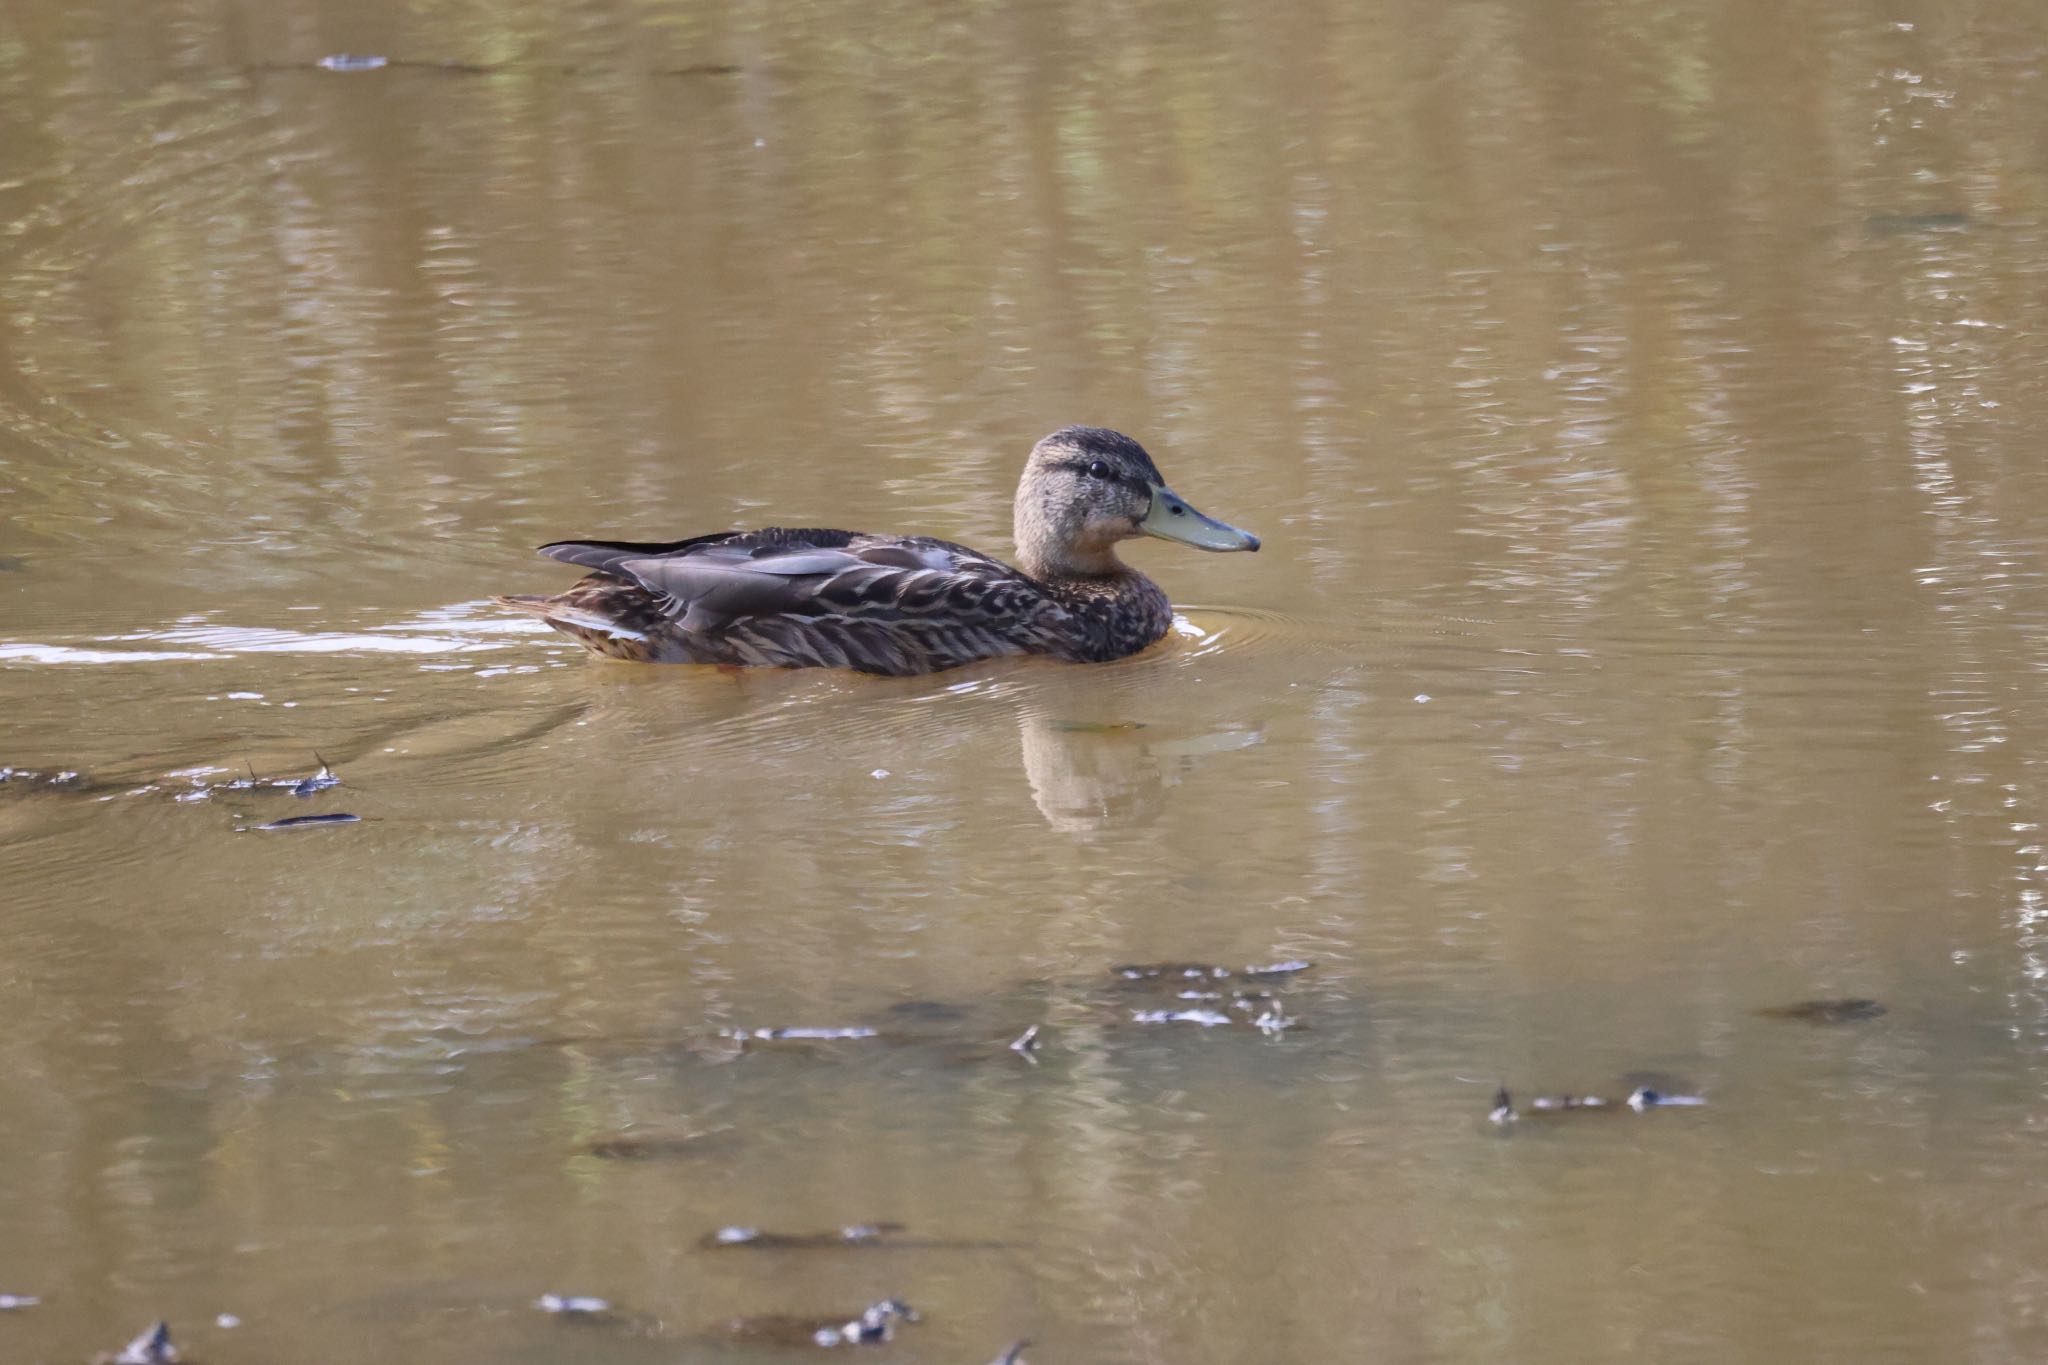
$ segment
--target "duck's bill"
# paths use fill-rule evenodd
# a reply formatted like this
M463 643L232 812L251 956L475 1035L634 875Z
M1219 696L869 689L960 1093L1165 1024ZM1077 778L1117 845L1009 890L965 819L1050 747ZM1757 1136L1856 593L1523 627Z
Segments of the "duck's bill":
M1154 484L1150 509L1140 523L1140 529L1150 535L1186 544L1208 551L1257 551L1261 546L1257 536L1202 514L1165 486Z

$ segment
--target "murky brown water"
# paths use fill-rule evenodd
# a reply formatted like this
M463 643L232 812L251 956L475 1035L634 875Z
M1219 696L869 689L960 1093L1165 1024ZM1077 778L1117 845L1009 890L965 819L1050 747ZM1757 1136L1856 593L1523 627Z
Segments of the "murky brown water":
M925 1312L890 1358L978 1363L1025 1334L1043 1362L2039 1359L2048 1354L2048 859L2048 463L2048 16L2032 4L1400 4L1280 13L1256 4L752 4L26 2L0 17L0 765L87 775L74 790L0 785L0 1290L45 1300L0 1318L0 1359L74 1361L165 1315L209 1362L774 1360L695 1336L737 1313L852 1309L896 1293ZM605 667L483 599L569 581L528 548L564 534L658 537L771 521L935 533L1004 551L1014 474L1034 437L1077 419L1130 430L1196 503L1267 537L1258 557L1136 551L1185 609L1186 631L1146 657L1098 669L1012 663L911 681ZM1288 1033L1135 1024L1101 992L1113 961L1313 959ZM1644 1070L1706 1095L1706 1108L1489 1126L1491 1089L1623 1091ZM835 1252L702 1251L721 1223L799 1232L881 1218L965 1247ZM731 1057L719 1028L912 1024L939 1042L853 1041ZM662 1333L581 1333L526 1306L548 1290L607 1295ZM1828 1029L1752 1013L1803 997L1859 995L1890 1012ZM698 1153L634 1163L586 1153L616 1133L707 1135ZM315 798L193 784L312 772L317 749L347 784ZM302 65L339 51L484 66L336 74ZM249 825L324 809L363 823L257 835ZM1036 1067L999 1046L1029 1022L1048 1024Z

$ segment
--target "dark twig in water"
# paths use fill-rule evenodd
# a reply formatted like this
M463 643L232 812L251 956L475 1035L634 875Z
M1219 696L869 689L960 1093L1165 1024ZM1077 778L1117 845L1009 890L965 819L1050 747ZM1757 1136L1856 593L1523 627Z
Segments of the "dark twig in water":
M1030 1338L1022 1338L1010 1344L990 1365L1028 1365L1021 1353L1032 1344Z
M159 1321L131 1341L116 1355L102 1355L97 1360L105 1365L177 1365L183 1358L171 1338L167 1322Z
M583 1149L588 1155L604 1160L642 1160L697 1156L717 1149L727 1134L725 1129L690 1133L620 1134L592 1141Z
M1504 1083L1497 1088L1489 1118L1493 1123L1504 1124L1515 1121L1519 1116L1513 1106L1511 1095Z
M1033 1064L1037 1064L1037 1059L1034 1055L1039 1046L1040 1025L1032 1024L1020 1036L1008 1044L1009 1049Z
M359 822L363 817L347 812L331 812L318 814L288 817L253 827L262 831Z
M315 750L314 755L320 766L315 774L299 780L291 788L292 794L297 797L310 797L321 791L341 784L339 778L333 773L330 764Z
M1864 998L1806 1000L1782 1006L1764 1008L1756 1011L1757 1016L1827 1025L1867 1021L1885 1015L1887 1008L1876 1000Z
M1886 236L1916 233L1955 231L1977 225L1979 221L1966 211L1956 210L1930 212L1882 214L1873 215L1865 219L1865 228L1875 235Z

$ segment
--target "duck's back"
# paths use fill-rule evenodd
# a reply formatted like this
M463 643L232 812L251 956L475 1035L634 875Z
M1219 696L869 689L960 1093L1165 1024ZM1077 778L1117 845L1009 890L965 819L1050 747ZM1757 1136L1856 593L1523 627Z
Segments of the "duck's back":
M951 542L925 537L882 536L820 528L771 528L707 535L674 542L572 541L543 546L542 554L592 569L592 575L557 597L504 599L539 615L597 652L634 660L764 666L833 666L883 674L921 674L1001 655L1044 653L1071 658L1104 657L1093 627L1101 615L1098 603L1078 604L989 556Z

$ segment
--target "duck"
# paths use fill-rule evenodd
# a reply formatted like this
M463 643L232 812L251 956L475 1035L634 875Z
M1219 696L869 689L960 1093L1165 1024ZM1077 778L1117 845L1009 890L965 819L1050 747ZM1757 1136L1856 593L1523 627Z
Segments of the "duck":
M1258 551L1259 537L1197 511L1169 487L1139 441L1109 429L1069 425L1037 441L1023 469L1013 505L1016 566L962 545L930 537L787 528L718 532L666 543L571 539L541 546L540 555L592 571L562 594L499 596L496 603L535 615L597 655L626 661L782 668L827 667L885 676L925 675L1000 656L1037 655L1073 662L1107 662L1139 653L1165 636L1173 617L1167 594L1117 555L1120 542L1154 536L1213 552Z

